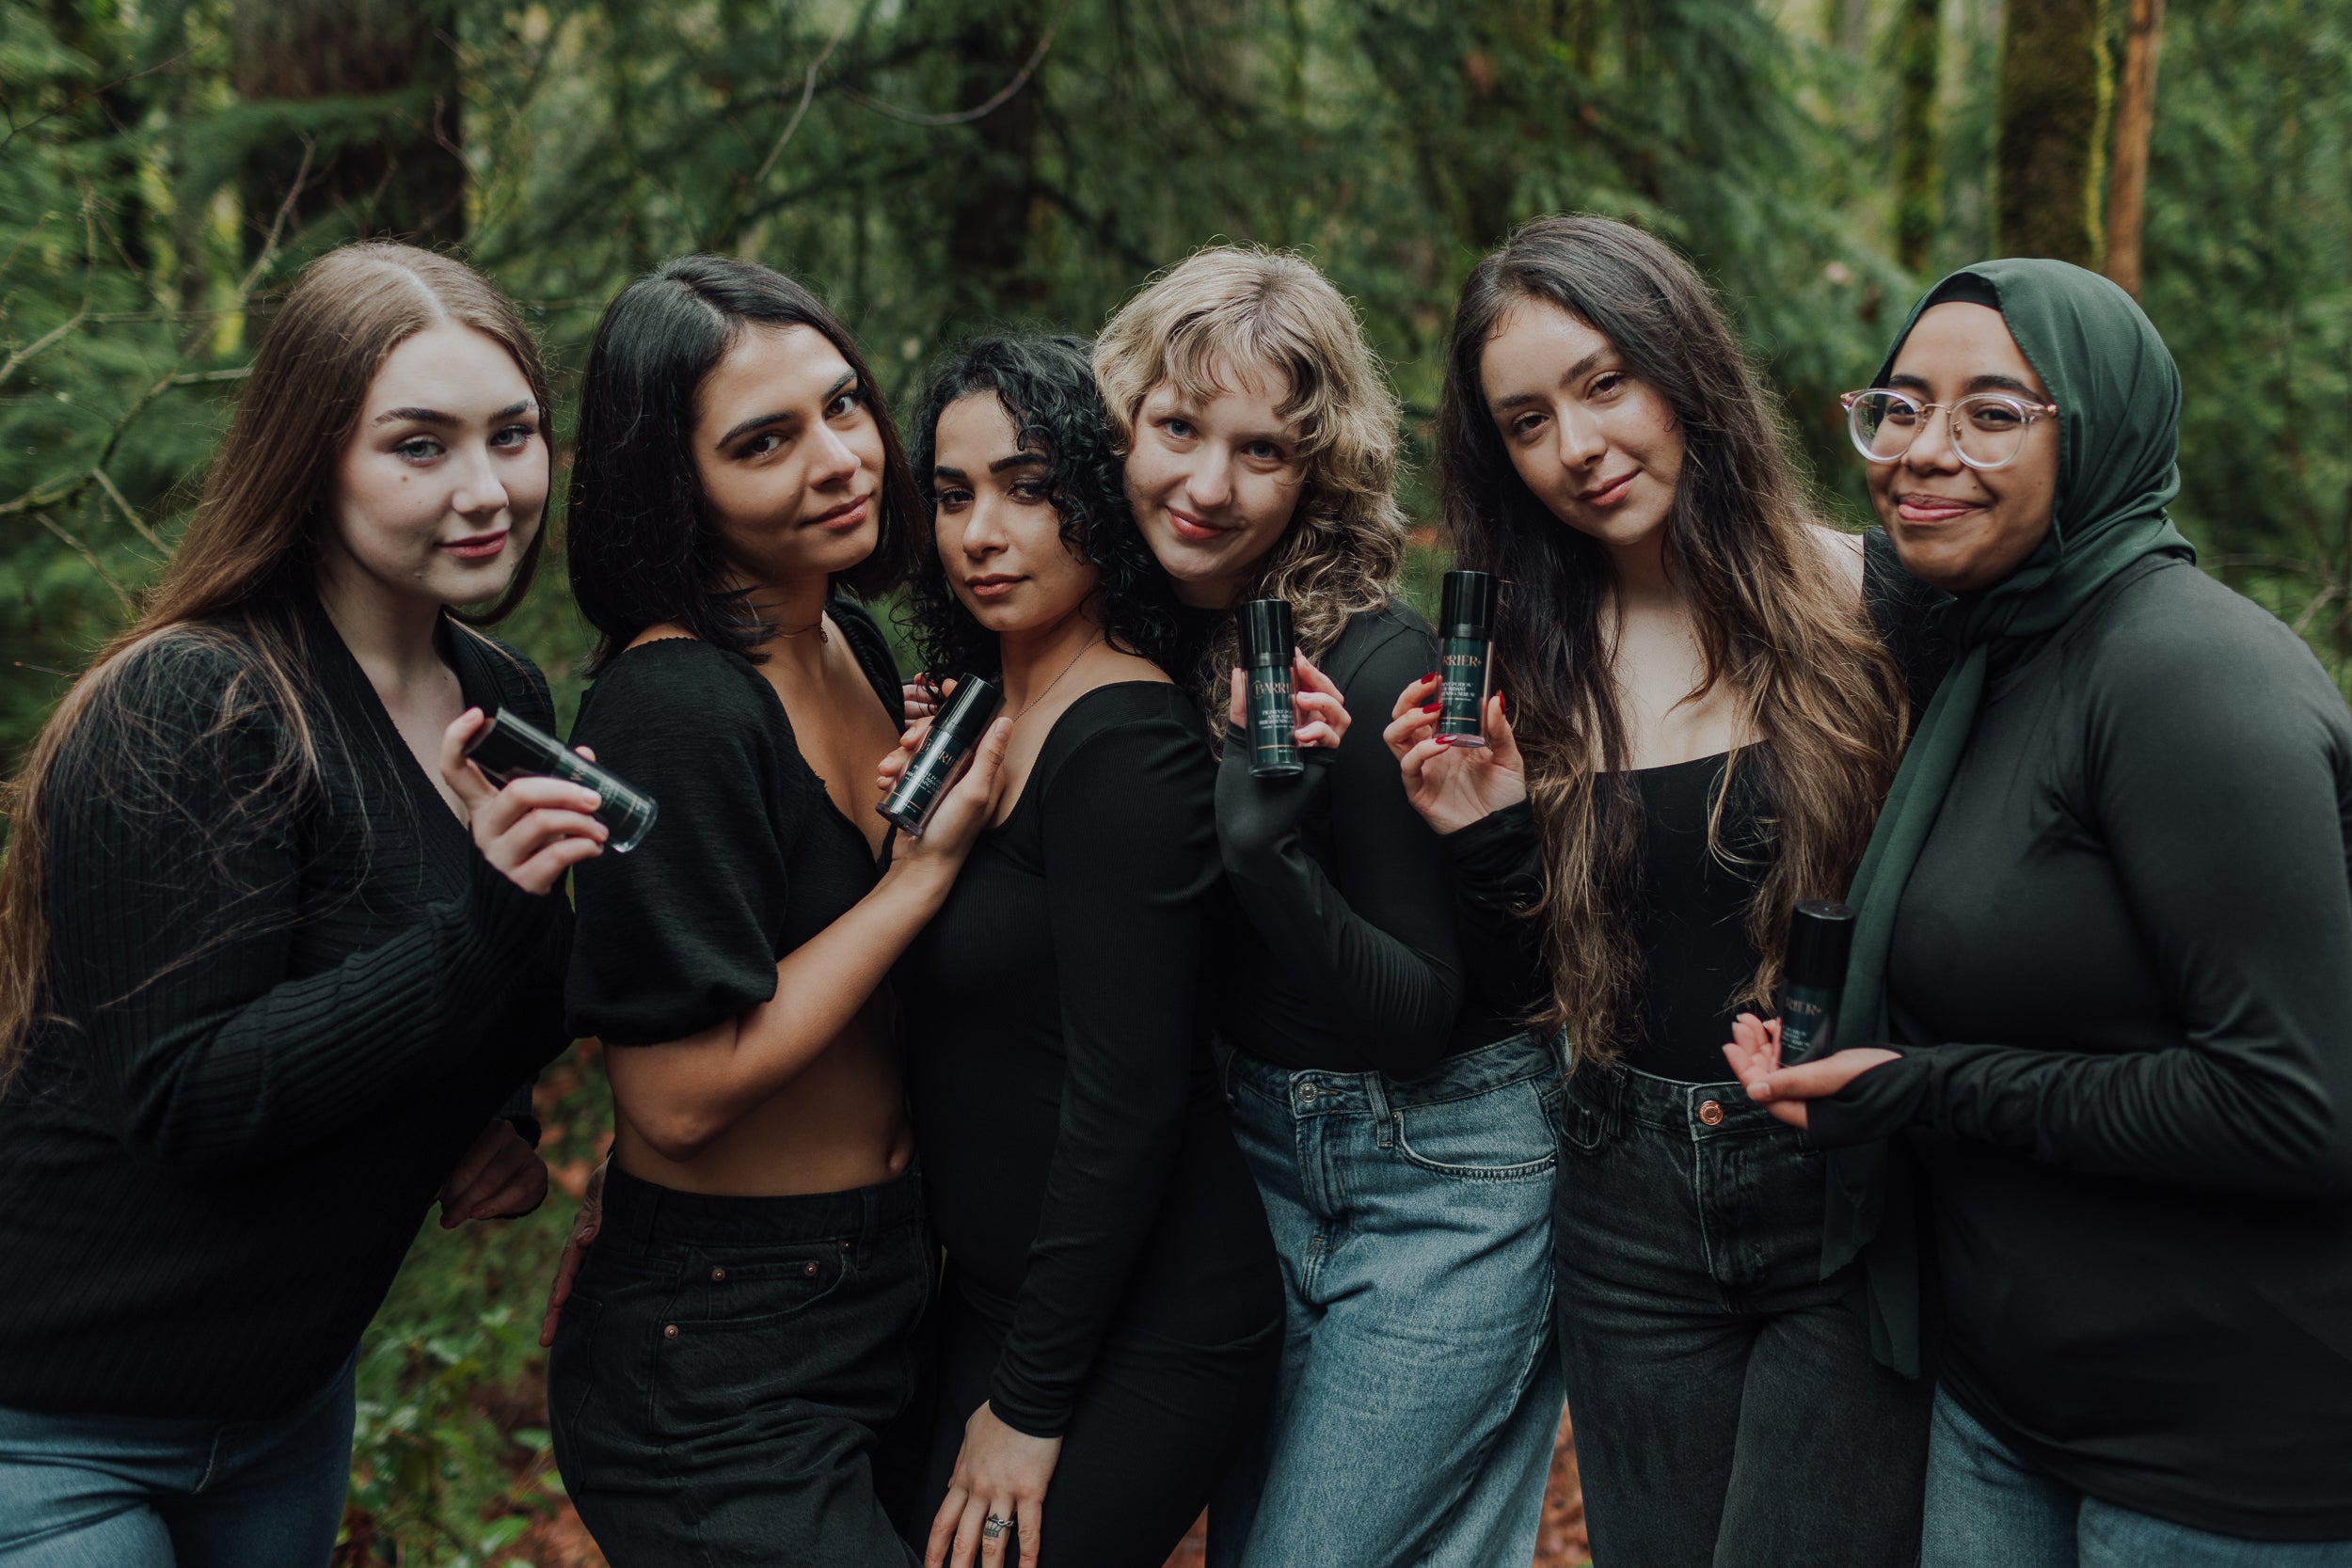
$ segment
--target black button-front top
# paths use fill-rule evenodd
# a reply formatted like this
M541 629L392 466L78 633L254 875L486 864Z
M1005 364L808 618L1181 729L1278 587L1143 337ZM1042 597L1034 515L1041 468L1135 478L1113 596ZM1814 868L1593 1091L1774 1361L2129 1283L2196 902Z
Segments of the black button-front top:
M268 697L255 649L238 628L166 633L125 658L97 716L76 726L44 788L46 904L52 942L44 1000L57 1016L34 1033L21 1075L0 1104L0 1407L237 1421L279 1416L323 1386L358 1342L442 1181L509 1095L565 1045L559 1005L571 921L561 896L531 897L487 866L408 747L324 610L311 600L272 613L301 648L302 710L316 773L282 767L293 722ZM554 725L545 681L521 656L445 621L438 642L470 705L506 704L544 729Z

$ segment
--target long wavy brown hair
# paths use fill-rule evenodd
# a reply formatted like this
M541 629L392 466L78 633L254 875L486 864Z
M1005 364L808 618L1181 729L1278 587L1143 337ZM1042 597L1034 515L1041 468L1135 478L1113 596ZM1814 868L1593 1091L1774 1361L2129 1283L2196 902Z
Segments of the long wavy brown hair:
M1354 613L1386 605L1402 578L1406 530L1392 493L1397 463L1399 412L1396 399L1346 300L1311 263L1295 254L1221 245L1204 248L1145 286L1116 313L1096 340L1093 366L1120 454L1130 451L1142 404L1164 382L1200 403L1214 397L1236 371L1259 364L1280 372L1289 389L1277 414L1298 422L1304 484L1294 518L1236 602L1272 596L1290 601L1298 644L1311 659L1321 660ZM1240 653L1237 616L1222 617L1192 675L1208 715L1226 712L1229 675Z
M1642 967L1631 935L1642 816L1613 669L1618 625L1610 561L1597 543L1559 520L1518 478L1482 390L1483 353L1505 314L1523 304L1558 308L1607 337L1633 374L1667 400L1686 445L1679 483L1665 526L1664 562L1692 611L1705 665L1696 698L1727 682L1752 742L1734 749L1709 810L1709 853L1759 878L1744 923L1760 964L1728 1005L1769 1005L1780 980L1791 909L1800 898L1838 896L1857 863L1896 767L1909 719L1905 683L1851 586L1814 536L1817 514L1788 455L1789 436L1712 293L1685 261L1654 237L1613 220L1578 214L1534 220L1482 261L1465 283L1454 325L1440 410L1439 451L1445 516L1462 566L1496 573L1511 584L1496 648L1543 847L1546 891L1532 917L1542 921L1551 997L1535 1022L1565 1028L1576 1061L1610 1061L1622 1051ZM1755 808L1756 840L1729 843L1723 827L1734 795Z
M305 711L304 654L280 609L298 596L313 594L320 537L331 513L337 467L356 429L369 387L386 356L414 334L449 322L473 327L501 343L524 375L546 421L549 405L546 372L535 344L515 307L478 273L453 259L411 246L379 241L340 247L309 265L287 294L261 341L247 383L185 532L133 625L106 643L43 726L7 794L10 840L0 872L0 1093L6 1093L44 1009L42 980L51 946L45 897L44 784L70 739L100 747L117 775L158 765L141 750L144 736L119 701L121 676L135 656L179 638L231 648L246 669L223 690L210 727L226 732L259 706L278 720L279 752L253 795L272 799L316 777L317 752ZM547 531L543 523L498 602L465 620L484 625L506 615L525 595Z

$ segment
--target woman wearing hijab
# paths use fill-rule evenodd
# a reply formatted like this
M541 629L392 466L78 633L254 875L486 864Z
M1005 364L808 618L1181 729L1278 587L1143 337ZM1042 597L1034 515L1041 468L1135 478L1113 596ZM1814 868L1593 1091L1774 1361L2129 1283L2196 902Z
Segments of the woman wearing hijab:
M1901 1131L1931 1185L1946 1323L1926 1497L1924 1565L2352 1564L2352 715L2308 649L2279 621L2204 575L2163 510L2175 493L2179 373L2153 325L2120 288L2063 262L2003 260L1947 277L1916 309L1870 389L1847 399L1877 508L1910 571L1958 594L1954 630L1964 652L1923 718L1850 895L1861 910L1840 1034L1865 1045L1783 1069L1767 1028L1743 1016L1728 1052L1754 1097L1834 1152L1833 1243L1850 1248L1882 1230L1872 1282L1883 1352L1915 1347L1898 1286L1904 1200L1869 1150Z

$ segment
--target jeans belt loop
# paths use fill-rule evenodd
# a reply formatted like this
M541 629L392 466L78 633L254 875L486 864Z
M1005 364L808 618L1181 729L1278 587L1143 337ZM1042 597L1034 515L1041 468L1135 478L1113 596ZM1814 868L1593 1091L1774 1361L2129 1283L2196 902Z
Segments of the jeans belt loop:
M1386 1095L1384 1075L1376 1071L1362 1073L1361 1078L1377 1132L1377 1147L1384 1150L1391 1148L1394 1141L1397 1117Z

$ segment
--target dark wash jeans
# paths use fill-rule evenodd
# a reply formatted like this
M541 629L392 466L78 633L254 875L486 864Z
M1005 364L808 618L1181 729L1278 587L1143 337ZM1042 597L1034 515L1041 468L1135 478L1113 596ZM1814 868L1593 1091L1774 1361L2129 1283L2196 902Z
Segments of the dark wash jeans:
M921 1357L916 1334L933 1294L935 1259L916 1169L868 1189L787 1197L728 1197L679 1193L631 1177L615 1166L608 1174L602 1227L564 1310L548 1363L549 1406L556 1461L580 1513L613 1568L807 1563L851 1568L905 1568L915 1561L877 1495L877 1467L887 1434L911 1403Z
M1563 1106L1563 1141L1554 1230L1560 1338L1596 1568L1913 1567L1918 1555L1931 1384L1901 1378L1872 1361L1865 1323L1848 1302L1849 1279L1820 1280L1824 1162L1735 1084L1683 1084L1631 1070L1585 1069L1571 1077Z

